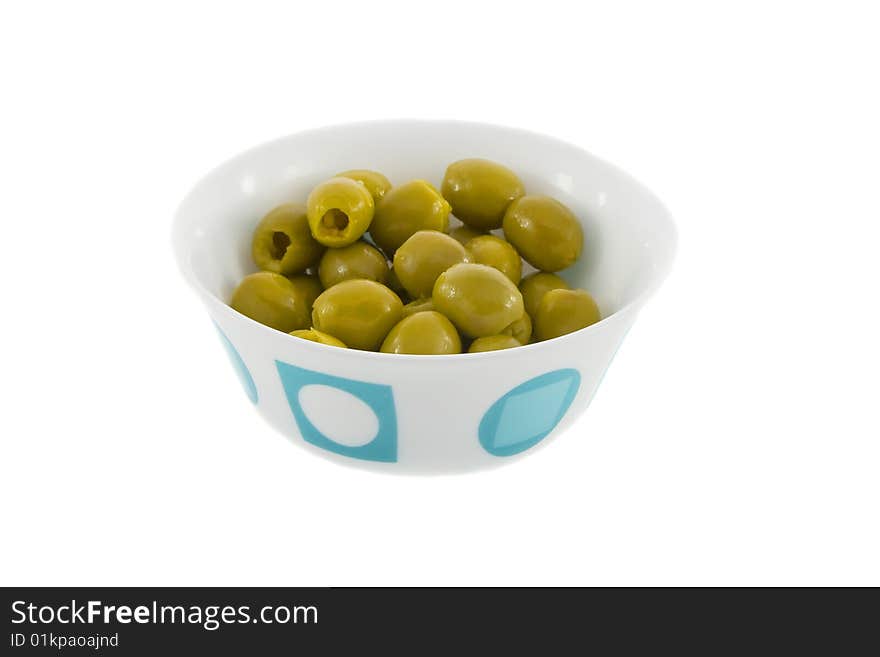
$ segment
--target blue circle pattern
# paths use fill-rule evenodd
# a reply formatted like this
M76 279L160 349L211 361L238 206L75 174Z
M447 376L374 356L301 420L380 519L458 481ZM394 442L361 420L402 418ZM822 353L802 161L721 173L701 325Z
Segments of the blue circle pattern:
M258 392L252 376L235 347L219 327L215 324L220 337L245 391L252 403L256 404L258 401Z
M561 369L546 373L525 382L509 391L492 405L481 420L479 428L479 440L484 449L492 455L501 457L515 455L535 445L548 435L564 416L575 397L580 385L580 375L576 369Z

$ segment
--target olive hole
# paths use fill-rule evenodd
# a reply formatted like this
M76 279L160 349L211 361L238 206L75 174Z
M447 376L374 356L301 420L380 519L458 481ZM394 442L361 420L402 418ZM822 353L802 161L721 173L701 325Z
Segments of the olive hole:
M334 208L329 210L323 215L322 222L326 228L342 231L349 225L349 217L341 209Z
M274 260L281 260L285 255L287 250L291 243L291 240L289 236L283 232L275 231L272 236L272 250L271 254Z

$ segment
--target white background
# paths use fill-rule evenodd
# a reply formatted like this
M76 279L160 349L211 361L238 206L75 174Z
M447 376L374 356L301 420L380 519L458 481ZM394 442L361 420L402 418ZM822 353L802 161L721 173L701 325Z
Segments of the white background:
M880 126L878 20L867 3L573 3L371 2L352 3L6 3L0 11L0 192L2 308L0 583L121 585L562 584L617 585L880 584L878 516L878 254L880 250ZM206 315L173 266L169 242L171 214L188 187L208 169L251 145L298 130L342 121L392 117L461 118L528 128L569 140L628 170L662 197L678 221L681 237L676 269L630 333L591 408L568 434L516 465L484 474L435 478L386 477L343 468L308 455L266 427L243 394Z

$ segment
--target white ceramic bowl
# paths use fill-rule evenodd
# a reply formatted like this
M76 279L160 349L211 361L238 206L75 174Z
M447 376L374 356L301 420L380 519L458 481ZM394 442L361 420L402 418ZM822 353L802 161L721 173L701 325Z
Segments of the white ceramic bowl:
M541 135L493 125L443 121L398 120L340 125L296 134L253 148L213 170L192 189L176 212L172 239L180 269L209 311L251 400L271 425L310 452L348 464L386 472L429 473L475 470L510 462L560 434L586 409L618 348L645 301L660 284L670 269L676 245L676 229L667 211L651 193L623 172L574 146ZM595 296L605 318L593 326L553 340L509 350L450 356L403 356L334 348L292 337L259 324L229 308L226 303L241 277L255 269L249 256L251 233L260 217L280 202L305 199L312 186L340 170L366 167L384 172L394 184L421 177L439 186L447 164L464 157L484 157L503 163L519 174L529 193L548 193L568 205L583 222L586 247L579 263L561 274L572 286L585 288Z

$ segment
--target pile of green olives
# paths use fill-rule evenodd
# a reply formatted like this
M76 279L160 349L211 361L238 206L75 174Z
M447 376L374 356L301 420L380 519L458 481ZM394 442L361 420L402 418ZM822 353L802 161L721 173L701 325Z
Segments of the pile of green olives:
M527 194L521 179L510 169L487 159L469 158L448 166L439 190L421 178L395 187L379 172L363 169L343 171L315 186L304 203L290 201L273 209L255 226L250 255L259 270L245 277L231 295L230 306L257 322L299 338L330 346L388 353L437 355L482 352L512 348L558 337L600 321L598 305L586 290L572 289L558 273L576 263L583 249L582 226L570 209L553 197ZM451 215L460 223L450 228ZM524 262L532 269L524 277Z

